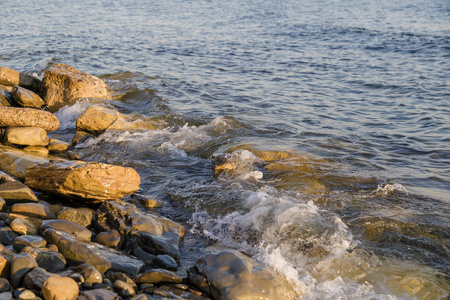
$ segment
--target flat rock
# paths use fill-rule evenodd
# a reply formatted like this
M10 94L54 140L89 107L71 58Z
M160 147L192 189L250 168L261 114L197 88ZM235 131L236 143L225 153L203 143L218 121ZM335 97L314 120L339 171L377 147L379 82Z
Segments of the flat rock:
M12 261L11 266L11 280L10 282L13 288L17 288L21 286L24 278L25 274L30 271L34 268L38 266L34 258L30 254L26 253L21 253L16 255Z
M41 146L46 146L49 141L46 130L42 128L38 127L7 127L4 137L4 141L7 143L20 145Z
M108 200L121 198L138 190L140 183L140 178L137 172L131 168L100 163L72 162L63 162L65 163L51 161L51 162L29 167L26 172L25 184L31 188L44 193L60 196L74 198L90 202L100 202Z
M134 276L138 274L140 270L144 267L144 263L142 261L130 256L125 255L120 252L111 249L99 244L91 242L87 242L76 238L66 233L59 231L50 228L44 231L43 235L47 242L57 245L60 252L68 261L70 263L77 265L84 263L88 263L104 274L106 271L113 270L120 271Z
M60 108L66 105L72 104L77 100L83 98L107 98L108 96L107 86L101 79L76 69L68 65L60 64L50 66L45 72L41 86L41 90L43 98L50 111L56 111Z
M43 233L46 229L51 228L55 230L64 232L69 234L79 239L87 241L90 241L92 237L93 233L89 230L82 226L72 222L64 220L60 220L56 219L57 220L48 220L43 222L40 229Z
M38 109L42 108L45 104L41 97L35 93L29 90L24 88L17 85L13 87L12 94L12 95L14 99L17 104L23 107L37 108Z
M10 174L16 178L20 180L24 180L27 168L39 164L44 163L49 161L48 158L45 158L27 153L19 149L3 145L0 145L0 169ZM2 178L5 178L2 173Z
M22 149L22 150L26 152L31 153L34 155L38 155L43 157L47 157L48 156L50 152L49 151L46 147L40 146L26 146L26 147Z
M28 88L35 89L36 89L40 82L39 79L38 79L33 76L5 67L0 67L0 84L2 85L9 86L13 86L17 85Z
M66 277L58 277L54 276L56 277L51 277L47 279L44 283L42 287L42 292L45 299L60 300L77 300L79 293L79 289L78 285L72 278Z
M57 117L53 114L47 111L32 108L10 107L0 107L0 127L39 127L44 129L48 132L55 131L59 126L59 121Z
M154 269L150 271L140 274L136 277L134 281L137 283L149 283L153 284L164 283L181 283L183 279L175 273L174 272L162 269Z
M48 150L53 153L62 153L69 149L71 145L71 144L68 143L60 140L54 139L50 139L49 143L47 146Z
M36 196L32 190L28 187L22 183L16 180L7 174L0 171L0 197L7 201L10 204L18 202L37 202L38 200Z
M74 208L66 207L57 213L57 219L69 221L85 227L91 226L93 222L95 214L93 210L88 208Z
M12 205L11 210L11 212L28 216L36 218L45 219L52 219L56 218L55 214L52 212L49 206L42 203L19 203L21 204L16 204Z
M24 248L27 246L34 247L45 247L47 244L46 240L41 237L42 236L34 235L23 235L25 236L20 236L15 239L14 238L13 246L15 251L20 252Z

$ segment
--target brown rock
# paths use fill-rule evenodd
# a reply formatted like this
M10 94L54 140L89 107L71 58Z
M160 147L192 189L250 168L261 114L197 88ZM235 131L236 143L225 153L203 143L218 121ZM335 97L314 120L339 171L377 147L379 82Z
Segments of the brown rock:
M78 70L68 65L61 64L57 64L49 67L45 72L41 87L43 98L45 102L51 111L56 111L63 106L74 103L77 99L84 98L108 98L107 86L101 79Z
M25 275L24 280L23 286L28 289L39 290L41 290L45 281L49 278L52 277L60 277L60 275L55 274L48 272L44 269L40 267L36 267Z
M1 254L0 255L0 277L9 279L10 278L11 262L12 259L8 259L8 258Z
M25 184L34 189L45 193L74 198L92 202L100 202L108 200L121 198L138 190L140 182L140 178L137 172L132 168L116 166L102 163L82 163L84 162L70 164L52 161L48 163L35 166L28 168L26 172Z
M35 165L43 163L48 162L49 159L27 153L19 149L3 145L0 144L0 169L4 171L21 180L25 180L25 175L27 168Z
M128 118L115 110L96 105L92 105L83 113L79 116L76 123L77 130L83 131L97 135L102 133L107 130L110 125L119 119L123 119Z
M3 172L0 171L0 197L6 200L11 203L22 202L37 202L38 200L36 196L30 188Z
M180 283L182 282L182 278L175 273L174 272L162 269L154 269L150 271L145 273L140 274L135 278L135 282L138 283L151 283L153 284L166 282L164 283Z
M11 266L11 283L12 287L17 288L21 286L24 278L25 274L34 268L38 266L35 260L30 254L26 253L21 253L16 255L12 261Z
M47 205L43 203L23 203L21 204L15 204L11 207L11 211L14 213L20 214L36 218L45 219L54 219L55 217L54 213L51 211L49 205Z
M113 229L108 231L99 233L95 238L95 242L106 246L111 248L120 249L123 243L123 239L121 237L120 233L116 230Z
M42 292L46 300L74 300L78 298L79 292L78 284L71 278L67 277L58 277L54 276L56 277L51 277L47 279L44 283L42 287Z
M60 220L56 219L57 220L48 220L43 222L41 226L41 232L45 231L46 229L51 228L55 230L64 232L82 240L89 241L91 240L92 236L93 235L91 231L82 226L72 222L64 220Z
M37 235L39 226L38 228L33 222L28 219L22 218L17 218L12 221L10 225L12 230L20 235Z
M122 298L118 296L118 294L112 291L104 289L93 289L95 290L91 290L83 291L78 299L79 300L118 300Z
M12 92L13 86L8 86L0 84L0 90L9 91L7 92Z
M35 127L8 127L5 132L4 141L11 144L25 145L38 146L45 146L48 144L49 140L47 133L43 128Z
M59 121L57 117L53 114L47 111L32 108L10 107L0 107L0 127L39 127L44 129L49 132L58 129L59 125Z
M40 109L41 108L45 105L44 101L35 93L29 90L24 88L17 85L13 87L12 95L16 103L20 106Z
M62 153L69 149L71 145L69 143L55 139L50 139L49 143L47 147L50 152L55 153Z
M63 220L69 221L85 227L91 226L94 218L94 212L92 209L84 208L74 208L66 207L64 208L58 212L57 217L58 219Z
M46 157L49 155L49 151L46 147L40 146L28 146L24 148L23 147L23 151L28 152L26 153L31 153L31 154L39 156Z
M9 107L12 105L13 101L12 93L8 91L0 89L0 106L4 106Z
M96 268L86 263L83 263L75 268L76 272L83 276L85 282L91 285L95 284L96 283L102 283L103 280L102 275Z
M47 244L46 240L41 237L42 236L34 235L22 235L24 236L17 237L14 241L13 245L14 249L15 250L19 252L24 248L28 246L33 247L45 247Z
M0 67L0 84L7 86L12 86L17 85L22 86L28 88L34 89L39 85L39 81L38 79L34 77L14 70L4 67Z

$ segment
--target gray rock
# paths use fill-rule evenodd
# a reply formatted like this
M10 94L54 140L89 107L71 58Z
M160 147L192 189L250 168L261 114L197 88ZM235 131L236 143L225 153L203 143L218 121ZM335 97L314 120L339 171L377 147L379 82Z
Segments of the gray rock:
M79 297L78 300L119 300L121 299L118 294L112 291L105 289L93 289L95 290L90 290L81 292Z
M10 290L10 286L9 281L5 278L0 278L0 292L10 291L8 290Z
M11 266L11 279L10 283L13 288L17 288L21 286L25 275L34 268L38 266L34 258L30 254L26 253L21 253L16 255L12 261Z
M140 259L147 265L152 265L156 257L156 256L149 253L139 247L135 247L133 251L133 254Z
M27 246L36 247L45 247L47 244L46 240L41 237L42 236L34 235L26 235L15 238L13 244L14 249L18 252L22 251L23 248Z
M45 251L41 248L42 249L37 249L37 254L35 258L38 265L40 267L44 269L49 272L54 273L58 272L65 268L66 264L66 260L64 256L60 253L52 251Z
M154 284L163 283L181 283L183 279L175 273L167 270L161 269L154 269L150 271L140 274L135 278L135 282L138 283L150 283Z
M15 238L20 236L9 227L4 227L0 229L0 235L1 243L4 245L12 245Z
M41 290L44 283L48 278L53 277L60 277L60 275L48 272L42 268L38 267L37 267L28 272L24 277L23 286L27 289L37 290Z
M13 87L12 94L12 95L14 99L17 104L23 107L37 108L38 109L42 108L45 104L45 103L41 98L40 96L33 92L17 85Z
M40 229L41 231L42 232L50 228L70 234L75 237L81 239L88 241L90 241L92 237L93 233L89 230L82 226L72 222L64 220L49 220L43 222Z
M7 291L9 292L4 292L0 293L0 300L9 300L13 299L13 295L12 292Z
M154 263L156 267L162 268L164 269L176 271L178 267L178 265L177 263L171 256L167 255L158 255L155 260Z

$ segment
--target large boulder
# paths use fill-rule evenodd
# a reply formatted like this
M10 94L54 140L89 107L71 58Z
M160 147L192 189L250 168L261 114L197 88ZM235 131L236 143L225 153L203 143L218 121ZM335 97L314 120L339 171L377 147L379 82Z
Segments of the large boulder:
M79 239L67 233L49 228L42 233L48 243L55 244L58 248L60 253L65 257L69 264L78 265L85 263L89 264L99 271L103 273L110 270L123 272L135 276L143 269L144 263L140 260L130 256L125 255L120 252L111 249L99 244Z
M16 103L21 106L24 107L38 108L38 109L42 108L45 104L41 97L35 93L29 90L22 87L16 85L13 89L12 94L13 97Z
M48 144L49 140L47 133L43 128L37 127L7 127L4 137L4 141L7 143L20 145L37 146L45 146Z
M220 252L205 255L198 259L194 267L189 270L188 275L189 281L214 299L252 300L261 299L297 299L299 295L296 295L289 284L280 276L274 271L264 267L248 257L234 250L225 250Z
M30 75L25 74L8 68L6 67L0 67L0 84L2 85L9 86L13 86L17 85L28 88L34 90L39 84L40 83L38 79Z
M46 163L29 167L26 172L25 181L26 185L36 190L44 193L80 199L90 202L101 202L106 200L119 199L138 190L140 183L140 178L137 172L131 168L100 163L72 162L67 161L63 162L54 161L50 161Z
M101 79L76 69L68 65L62 64L57 64L49 67L45 72L41 87L42 96L50 111L56 111L63 106L74 103L77 99L84 98L108 98L107 86Z
M30 108L8 107L0 107L0 127L39 127L44 129L47 131L55 131L59 126L59 121L57 117L53 114L47 111Z

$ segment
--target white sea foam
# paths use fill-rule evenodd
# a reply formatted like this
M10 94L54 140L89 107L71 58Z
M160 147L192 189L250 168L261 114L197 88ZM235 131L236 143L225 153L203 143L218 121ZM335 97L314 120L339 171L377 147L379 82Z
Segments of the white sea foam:
M75 128L76 126L76 121L79 115L80 115L92 104L88 102L83 101L79 101L74 104L75 105L69 106L65 106L58 110L55 114L58 118L60 122L59 130L60 129L66 129Z
M376 190L376 194L387 195L391 194L395 192L400 192L407 193L407 192L406 188L402 185L397 183L393 184L387 184L384 186L379 185Z

